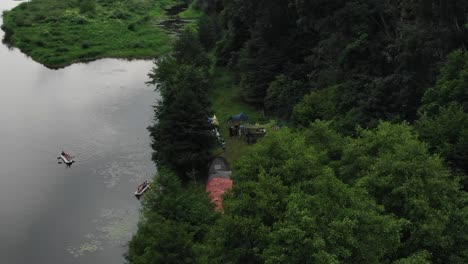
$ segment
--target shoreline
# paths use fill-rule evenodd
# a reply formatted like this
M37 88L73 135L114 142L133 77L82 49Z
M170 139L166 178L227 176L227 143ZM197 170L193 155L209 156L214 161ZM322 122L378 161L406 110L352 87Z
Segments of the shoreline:
M39 63L49 69L54 70L59 70L65 68L74 64L78 64L81 63L85 64L104 59L115 59L129 61L141 60L145 61L146 60L148 61L153 60L157 58L157 56L120 56L122 57L116 56L100 56L98 57L91 57L72 61L68 63L64 64L50 65L39 62L33 59L35 62ZM29 55L17 47L13 46L14 48L18 48L21 52L30 57ZM158 56L165 54L163 53Z
M117 11L114 6L96 6L96 12L91 15L78 13L75 9L68 8L61 10L65 13L73 12L74 16L87 22L48 22L48 12L53 12L48 10L43 21L36 22L28 17L37 17L42 15L38 8L47 9L47 2L28 2L24 1L12 9L3 13L2 30L4 34L2 41L7 46L18 49L28 57L50 69L56 70L64 68L76 63L86 63L106 58L132 60L152 60L171 51L173 38L171 34L174 30L169 27L160 26L162 22L177 18L179 14L187 10L188 6L178 1L170 0L155 5L144 11ZM114 15L118 12L123 12L123 16L128 15L132 19L109 19L110 14ZM26 15L26 26L18 26L18 20ZM170 14L174 7L181 11L174 14ZM34 3L33 9L27 7ZM64 18L57 18L58 21ZM31 9L35 11L27 11Z

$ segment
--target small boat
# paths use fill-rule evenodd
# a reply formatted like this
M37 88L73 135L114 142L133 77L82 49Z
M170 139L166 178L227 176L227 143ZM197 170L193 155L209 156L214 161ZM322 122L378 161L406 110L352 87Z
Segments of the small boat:
M143 183L138 185L137 191L134 193L137 199L141 199L140 198L144 193L145 192L150 188L151 188L151 185L149 181L144 181Z
M60 157L63 161L65 164L69 165L73 163L74 161L72 156L68 154L63 151L62 151L60 155Z

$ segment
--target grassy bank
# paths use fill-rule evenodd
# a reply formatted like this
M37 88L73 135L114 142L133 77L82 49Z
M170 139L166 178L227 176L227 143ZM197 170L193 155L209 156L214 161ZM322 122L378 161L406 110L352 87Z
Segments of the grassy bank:
M189 20L195 20L200 18L205 14L196 6L196 2L192 2L187 9L179 14L178 17L182 19Z
M22 3L12 10L4 13L4 24L2 28L6 33L6 42L17 47L37 61L51 68L57 68L66 66L75 62L93 60L104 57L125 58L153 58L170 50L171 39L158 24L165 16L164 9L181 1L175 0L131 0L127 1L93 0L65 1L59 0L33 0L29 2Z

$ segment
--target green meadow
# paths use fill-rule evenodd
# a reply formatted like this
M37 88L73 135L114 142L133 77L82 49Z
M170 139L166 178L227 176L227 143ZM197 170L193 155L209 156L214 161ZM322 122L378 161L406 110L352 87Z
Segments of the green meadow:
M73 0L69 1L57 0L34 0L22 3L12 10L3 13L4 21L2 28L6 32L4 41L10 45L15 46L38 62L50 68L60 68L76 62L93 60L106 57L119 58L153 58L169 51L171 44L171 37L158 24L166 18L165 9L181 2L176 0Z

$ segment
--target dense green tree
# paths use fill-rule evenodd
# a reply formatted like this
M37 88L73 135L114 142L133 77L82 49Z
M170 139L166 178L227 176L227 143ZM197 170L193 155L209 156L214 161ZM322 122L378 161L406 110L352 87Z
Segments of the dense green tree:
M375 131L361 130L359 137L351 142L343 151L341 162L337 168L339 172L339 178L349 184L365 188L370 195L380 204L384 206L386 212L410 222L402 234L402 241L404 245L396 255L400 257L405 257L423 250L430 252L434 263L462 263L459 261L468 259L468 251L459 245L467 243L468 235L456 233L464 229L468 222L459 218L468 213L466 202L467 196L461 189L458 179L454 179L443 165L442 160L436 156L430 155L427 146L418 140L416 135L407 124L396 125L381 123Z
M130 247L129 254L127 258L131 264L164 263L196 263L194 250L197 244L201 242L210 225L213 224L218 214L213 210L213 206L210 202L205 192L203 187L193 184L183 187L175 175L169 172L165 169L161 168L159 173L155 180L151 189L145 193L143 202L142 217L139 223L139 230L130 243Z
M432 150L442 155L455 169L460 169L468 173L468 88L468 55L460 51L456 51L449 56L447 64L443 68L435 86L427 90L423 98L423 104L421 108L420 117L416 124L416 127L421 136L421 138L429 144Z
M80 13L84 14L85 13L91 13L95 12L96 8L96 0L79 0L79 7Z
M208 94L210 90L210 79L207 67L208 63L206 54L192 31L185 31L175 45L174 55L160 60L149 75L151 79L148 83L156 85L156 89L161 92L162 99L155 108L155 114L154 125L149 127L153 141L152 146L154 150L153 159L158 166L166 166L176 172L184 181L195 178L199 180L204 178L211 150L215 142L208 119L211 105Z
M220 16L214 15L211 16L205 15L200 18L198 25L200 27L198 32L200 41L205 48L205 49L210 50L214 47L217 41L220 37L222 33L222 30L219 17Z
M200 67L206 67L210 66L210 61L200 42L198 35L193 31L189 28L186 28L179 36L178 40L175 42L173 55L177 62L181 64L188 64Z
M324 125L318 123L316 132L303 135L284 130L276 134L271 134L256 147L253 153L241 159L234 177L236 183L231 194L225 200L225 213L212 230L209 240L214 251L211 253L215 263L310 263L314 262L327 263L345 261L363 263L373 263L381 261L385 255L393 253L399 247L399 233L406 221L398 220L390 215L383 214L383 207L378 206L362 189L348 186L335 177L332 168L326 165L328 144L340 144L323 141L323 145L319 147L307 144L308 140L320 141L324 139L344 141ZM328 157L335 158L335 153Z
M453 167L462 169L466 172L468 172L468 112L467 114L459 104L453 104L446 107L440 107L438 114L432 117L426 112L422 113L421 118L417 121L416 126L421 137L421 139L429 143L433 151L438 153L444 157Z
M161 92L163 100L156 108L155 124L150 128L156 163L167 165L185 181L205 166L212 138L206 121L210 105L208 94L210 80L203 47L212 48L217 38L215 21L220 18L226 31L216 45L218 63L228 65L238 76L244 100L264 106L267 113L286 118L292 117L299 130L284 128L276 132L272 131L234 166L234 188L224 196L224 213L218 216L211 212L201 191L190 184L182 192L179 181L168 180L162 191L175 193L149 196L144 206L144 219L131 245L130 259L135 263L344 263L466 263L468 259L468 196L462 189L459 177L447 168L437 152L458 168L464 168L468 154L467 73L468 57L462 51L453 53L434 86L435 76L440 63L450 51L465 46L467 1L430 1L327 0L304 1L289 0L259 1L233 0L199 0L198 4L208 12L200 24L199 38L191 32L184 32L172 56L160 61L150 76ZM414 120L421 102L420 116L415 129L401 120Z
M468 89L466 89L468 82L467 75L468 77L468 54L461 51L455 51L449 55L446 65L442 69L435 86L427 90L427 91L422 99L423 104L422 111L427 112L432 116L439 112L439 107L446 106L452 103L458 103L463 107L464 111L468 111Z
M266 113L287 119L288 119L292 113L293 108L296 103L301 99L307 88L304 82L296 80L292 80L287 77L283 75L278 75L274 81L270 83L265 100L265 104L264 106Z
M233 191L224 199L225 213L210 232L205 249L212 263L342 263L392 263L464 263L468 258L468 252L463 245L467 243L467 196L460 188L458 180L452 177L439 158L430 154L425 144L419 141L411 128L407 124L397 125L382 123L374 130L360 130L357 138L344 137L334 131L330 123L316 122L302 132L292 132L286 129L270 134L254 147L253 152L242 158L235 169Z
M208 112L193 89L190 89L191 85L182 81L181 85L174 85L171 90L161 103L155 109L155 124L149 128L153 139L152 147L155 151L153 157L158 166L165 165L177 172L184 180L190 179L195 172L197 179L202 179L206 170L206 167L210 157L210 151L215 142L211 130L212 128L208 121Z
M218 58L220 63L229 65L238 74L245 101L260 104L265 101L270 82L277 76L282 74L293 80L309 80L309 89L323 89L337 85L337 111L332 119L338 120L347 128L360 124L370 128L376 126L379 119L394 121L413 120L417 117L416 113L426 88L432 85L439 65L449 52L457 48L464 48L467 38L465 23L468 4L464 1L381 1L377 0L353 1L336 0L330 1L239 1L225 0L222 13L226 30L218 45Z
M337 112L337 108L336 104L337 100L337 87L331 87L326 89L311 92L311 93L304 96L299 103L295 105L293 112L293 119L295 124L301 126L307 127L311 121L318 119L325 120L332 120L335 116Z

